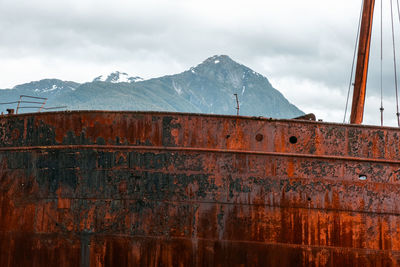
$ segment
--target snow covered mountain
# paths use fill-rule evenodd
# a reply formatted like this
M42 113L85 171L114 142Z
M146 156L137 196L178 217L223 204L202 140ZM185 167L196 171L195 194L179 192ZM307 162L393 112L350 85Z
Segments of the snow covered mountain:
M93 82L101 81L103 82L118 83L125 82L130 83L134 83L139 81L143 81L144 79L140 77L136 76L129 76L127 73L123 72L116 71L109 74L107 74L101 75L93 79Z
M20 95L27 95L47 98L46 107L68 106L69 110L95 109L100 110L145 110L221 114L227 114L232 115L236 114L236 103L234 94L238 95L240 106L240 115L280 118L293 118L305 114L290 102L272 86L266 77L224 55L217 55L209 58L196 66L178 74L145 80L139 77L130 76L126 73L117 71L110 74L98 76L91 82L81 84L73 82L50 79L46 79L16 86L12 89L0 90L0 96L1 102L10 102L18 100ZM0 105L0 111L4 112L6 108L14 108L6 105Z

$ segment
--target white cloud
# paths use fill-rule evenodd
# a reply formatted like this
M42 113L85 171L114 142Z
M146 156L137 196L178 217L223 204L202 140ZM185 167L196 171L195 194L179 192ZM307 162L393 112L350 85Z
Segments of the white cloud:
M181 72L216 54L225 54L269 78L277 89L283 92L290 101L305 111L314 113L326 121L341 121L343 116L356 29L361 1L335 0L279 0L250 0L246 1L230 0L113 0L57 0L0 0L0 70L1 74L0 88L8 88L20 83L51 77L82 82L91 80L102 73L118 70L146 78ZM371 62L367 105L372 104L373 108L367 106L366 119L368 123L379 124L379 109L377 122L373 112L379 92L379 65ZM385 56L388 60L384 62L385 95L388 100L393 97L390 54L390 41L385 44ZM377 57L378 43L376 37L372 45L373 59ZM385 37L389 37L387 22ZM374 36L378 34L375 23Z

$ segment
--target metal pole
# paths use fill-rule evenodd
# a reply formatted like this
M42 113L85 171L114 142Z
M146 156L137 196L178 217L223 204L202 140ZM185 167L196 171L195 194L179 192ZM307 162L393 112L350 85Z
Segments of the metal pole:
M240 108L239 103L238 96L236 93L234 94L236 98L237 108L236 106L237 112L237 116L239 116L239 110Z
M365 0L363 7L362 19L358 52L356 72L352 106L350 122L353 124L361 124L363 120L364 107L365 101L365 92L367 80L368 68L370 49L372 27L373 15L375 0Z

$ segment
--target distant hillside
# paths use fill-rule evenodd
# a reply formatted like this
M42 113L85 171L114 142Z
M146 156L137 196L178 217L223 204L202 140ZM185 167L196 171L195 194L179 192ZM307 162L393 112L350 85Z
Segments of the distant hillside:
M79 109L114 110L145 110L168 111L222 114L236 114L236 103L234 94L238 94L240 105L240 115L272 117L277 118L292 118L305 114L290 102L278 91L272 87L267 78L245 66L234 61L227 56L215 56L207 59L199 65L179 74L146 80L136 76L131 77L127 74L122 72L115 72L108 75L97 76L92 82L82 84L54 79L47 79L16 86L12 89L0 90L0 102L10 102L19 99L19 95L28 95L48 98L47 107L56 106L67 106L69 110ZM15 105L1 105L0 109L4 112L6 108L15 108ZM25 109L21 112L34 112L36 109Z

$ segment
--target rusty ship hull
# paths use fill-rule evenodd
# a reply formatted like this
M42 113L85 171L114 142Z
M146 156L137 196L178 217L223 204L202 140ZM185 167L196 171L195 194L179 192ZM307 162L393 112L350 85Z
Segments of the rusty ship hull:
M75 111L0 116L0 266L335 266L387 266L400 264L400 129L305 121L175 113L139 112Z

